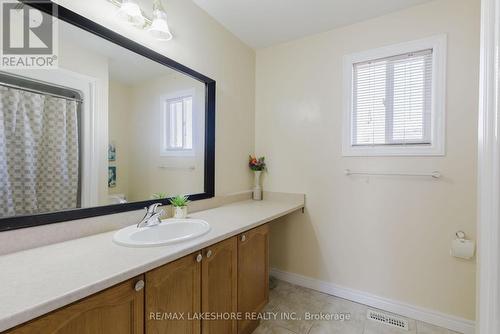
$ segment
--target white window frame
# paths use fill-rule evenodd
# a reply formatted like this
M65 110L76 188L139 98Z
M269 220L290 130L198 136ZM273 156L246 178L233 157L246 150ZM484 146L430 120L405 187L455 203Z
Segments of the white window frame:
M169 157L167 156L176 157L188 157L195 156L195 121L196 123L195 116L195 89L188 89L190 90L179 91L166 95L161 96L160 104L162 125L162 131L161 135L162 141L160 149L160 156ZM169 148L165 146L166 141L167 141L165 137L168 136L169 128L169 120L170 110L166 108L169 101L182 99L187 97L191 97L192 101L192 149L175 149Z
M442 34L427 38L356 53L344 56L344 68L343 119L343 129L342 152L343 156L445 156L445 127L446 79L447 36ZM414 145L410 144L394 145L384 145L356 146L352 144L353 116L352 110L353 106L353 64L389 57L411 52L421 51L426 49L433 49L432 86L431 134L431 145Z

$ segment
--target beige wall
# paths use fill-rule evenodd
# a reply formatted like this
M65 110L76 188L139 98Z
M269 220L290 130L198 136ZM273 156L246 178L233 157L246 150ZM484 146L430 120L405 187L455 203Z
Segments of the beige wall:
M169 42L159 42L150 37L147 32L128 26L117 20L113 14L117 9L105 0L57 0L56 2L119 33L124 35L214 79L217 83L216 148L216 193L220 195L249 189L251 185L251 175L246 167L248 154L254 151L254 133L255 52L226 30L192 2L184 0L170 0L166 3L170 26L175 38Z
M258 51L256 75L256 152L268 157L269 169L264 186L269 191L306 192L306 214L297 213L273 225L271 243L271 263L278 269L308 276L350 288L469 319L475 319L475 263L455 259L449 256L450 242L457 230L464 230L470 238L475 238L476 161L480 0L439 0L350 26ZM346 54L434 35L448 33L446 157L347 158L341 156L342 122L342 58ZM444 178L438 181L414 178L382 177L363 178L347 177L343 172L345 168L371 170L442 171Z
M143 83L138 83L131 87L131 105L130 121L133 126L129 130L129 142L131 155L130 166L130 201L137 201L149 199L155 193L166 193L171 196L181 194L195 194L204 192L204 139L205 87L202 83L184 75L172 73ZM162 116L161 97L178 92L192 90L194 94L193 107L193 127L195 156L189 157L160 156L162 137ZM174 167L175 169L160 168L160 166ZM194 166L194 171L188 168Z
M117 166L117 180L116 187L108 189L109 194L124 194L129 200L130 182L130 164L134 157L130 151L130 140L131 120L130 118L132 98L132 91L129 86L120 82L109 79L109 99L108 103L109 131L109 141L115 144L117 154L115 162L109 162L109 166Z
M95 165L86 166L89 170L87 176L97 173L97 189L89 189L90 192L96 192L96 198L94 203L107 203L108 189L107 183L108 177L107 145L108 141L108 104L109 92L108 59L102 56L81 47L77 41L65 39L59 46L59 68L69 70L72 76L74 73L83 75L94 84L97 91L95 95L97 106L94 116L96 118L92 128L95 132L94 141L97 143L93 152L96 160ZM91 134L83 131L83 140L88 144L90 143L84 137ZM92 148L88 147L86 149L90 155ZM98 171L92 170L95 166L99 166ZM84 152L84 161L88 159ZM89 182L91 181L83 179L82 182ZM89 112L89 110L84 109L83 112Z

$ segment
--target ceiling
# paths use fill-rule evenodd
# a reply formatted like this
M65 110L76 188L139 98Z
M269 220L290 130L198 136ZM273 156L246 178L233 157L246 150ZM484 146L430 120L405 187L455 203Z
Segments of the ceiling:
M110 80L117 81L124 84L133 85L162 76L175 74L177 72L165 66L130 51L81 29L65 22L59 21L63 26L60 30L60 44L74 45L72 41L78 41L78 45L85 50L107 58L108 59L109 75Z
M333 29L337 27L343 26L430 1L432 0L192 0L227 29L240 38L243 42L256 49L265 47Z

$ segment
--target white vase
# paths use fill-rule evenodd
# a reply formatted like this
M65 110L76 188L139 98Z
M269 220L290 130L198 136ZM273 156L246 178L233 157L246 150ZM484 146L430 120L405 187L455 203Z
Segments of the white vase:
M174 207L174 218L179 219L185 219L187 216L187 206L182 206L184 207Z
M262 173L262 171L254 171L254 183L253 194L252 198L255 200L262 200L262 189L260 185L260 177Z

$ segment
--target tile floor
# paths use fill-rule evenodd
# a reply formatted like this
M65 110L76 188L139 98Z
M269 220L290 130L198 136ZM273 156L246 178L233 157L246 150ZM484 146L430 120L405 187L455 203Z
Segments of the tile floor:
M459 334L454 332L415 320L408 319L410 327L409 331L402 330L383 325L367 319L366 315L368 307L363 305L290 284L282 281L276 281L276 287L270 291L270 301L264 311L270 314L296 314L295 318L301 318L296 320L284 319L280 316L275 319L263 320L260 325L253 334L373 334ZM350 320L328 320L306 319L305 315L306 311L312 314L350 315Z

